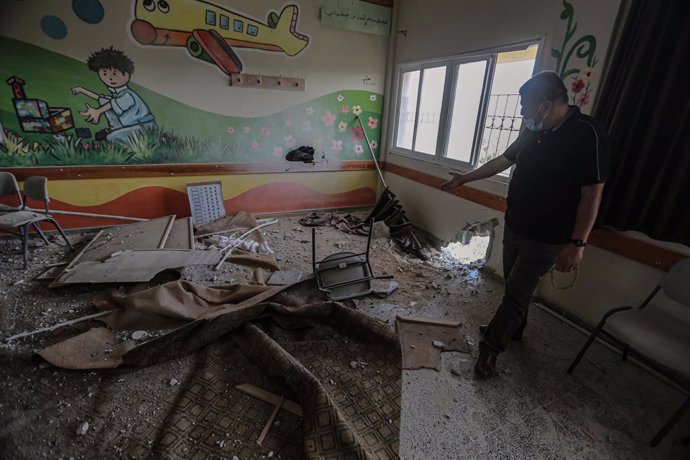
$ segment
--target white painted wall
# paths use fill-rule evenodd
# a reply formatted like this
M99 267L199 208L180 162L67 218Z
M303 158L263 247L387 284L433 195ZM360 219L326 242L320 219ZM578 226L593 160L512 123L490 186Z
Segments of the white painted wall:
M545 45L541 54L541 70L554 69L556 64L549 52L553 46L560 48L566 28L565 22L559 19L563 3L552 0L487 0L483 1L461 0L401 0L399 5L397 30L407 30L407 37L397 34L392 60L395 65L411 61L448 56L543 37ZM591 324L595 324L605 310L614 306L641 301L663 276L664 272L630 260L604 250L591 246L587 248L576 285L568 290L554 290L548 276L543 279L537 294ZM411 220L421 227L442 239L451 240L466 223L486 220L497 216L500 222L488 267L501 274L503 214L388 172L385 177L390 189L398 197ZM598 70L604 68L609 43L620 4L620 0L572 0L578 27L576 35L593 34L597 40ZM447 168L389 153L386 161L439 177L447 177ZM503 196L507 195L507 184L494 180L485 180L469 186ZM674 249L687 250L690 255L690 249L676 244ZM388 112L388 121L390 129L393 114ZM602 75L595 74L595 86ZM556 279L567 283L569 278L563 277Z

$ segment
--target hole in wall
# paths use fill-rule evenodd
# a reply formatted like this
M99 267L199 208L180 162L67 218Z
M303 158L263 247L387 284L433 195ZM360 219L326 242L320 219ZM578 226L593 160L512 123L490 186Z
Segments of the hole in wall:
M454 261L466 264L484 265L491 254L495 232L495 228L498 224L498 218L493 218L487 221L471 223L467 223L454 239L449 242L442 250L444 256Z

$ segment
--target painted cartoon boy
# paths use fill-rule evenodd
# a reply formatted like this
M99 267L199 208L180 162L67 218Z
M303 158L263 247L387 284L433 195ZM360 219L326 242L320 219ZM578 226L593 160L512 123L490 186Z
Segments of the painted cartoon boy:
M99 106L95 108L86 103L86 110L79 113L85 116L88 122L95 124L99 122L101 115L105 115L108 122L109 127L96 133L96 140L104 140L125 142L131 134L146 129L157 129L155 118L141 98L131 89L127 86L134 71L134 63L120 51L111 48L104 48L88 57L87 64L89 70L97 72L101 80L108 88L110 95L99 94L79 86L71 89L73 95L83 94L97 101Z

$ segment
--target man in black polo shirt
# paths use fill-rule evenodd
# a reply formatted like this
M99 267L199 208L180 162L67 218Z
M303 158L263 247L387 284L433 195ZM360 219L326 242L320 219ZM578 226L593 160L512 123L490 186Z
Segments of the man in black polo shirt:
M567 272L576 270L582 258L586 242L595 221L604 185L608 164L606 132L590 117L580 113L578 106L568 106L567 90L557 73L547 71L535 75L520 88L523 121L526 128L503 155L466 174L450 173L454 177L442 185L442 190L451 190L469 182L490 177L515 165L509 185L503 242L503 267L506 283L504 296L491 322L480 328L483 333L475 373L481 378L491 378L495 373L496 356L505 350L510 339L520 340L525 327L530 300L539 280L554 264L557 270Z

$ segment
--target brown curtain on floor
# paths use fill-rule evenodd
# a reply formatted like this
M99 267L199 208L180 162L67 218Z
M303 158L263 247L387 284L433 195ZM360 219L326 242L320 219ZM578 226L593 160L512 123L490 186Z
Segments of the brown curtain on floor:
M637 0L632 2L617 49L606 75L594 116L608 129L611 139L611 171L605 191L599 218L600 224L612 226L620 230L636 230L656 239L690 244L690 139L690 0Z

